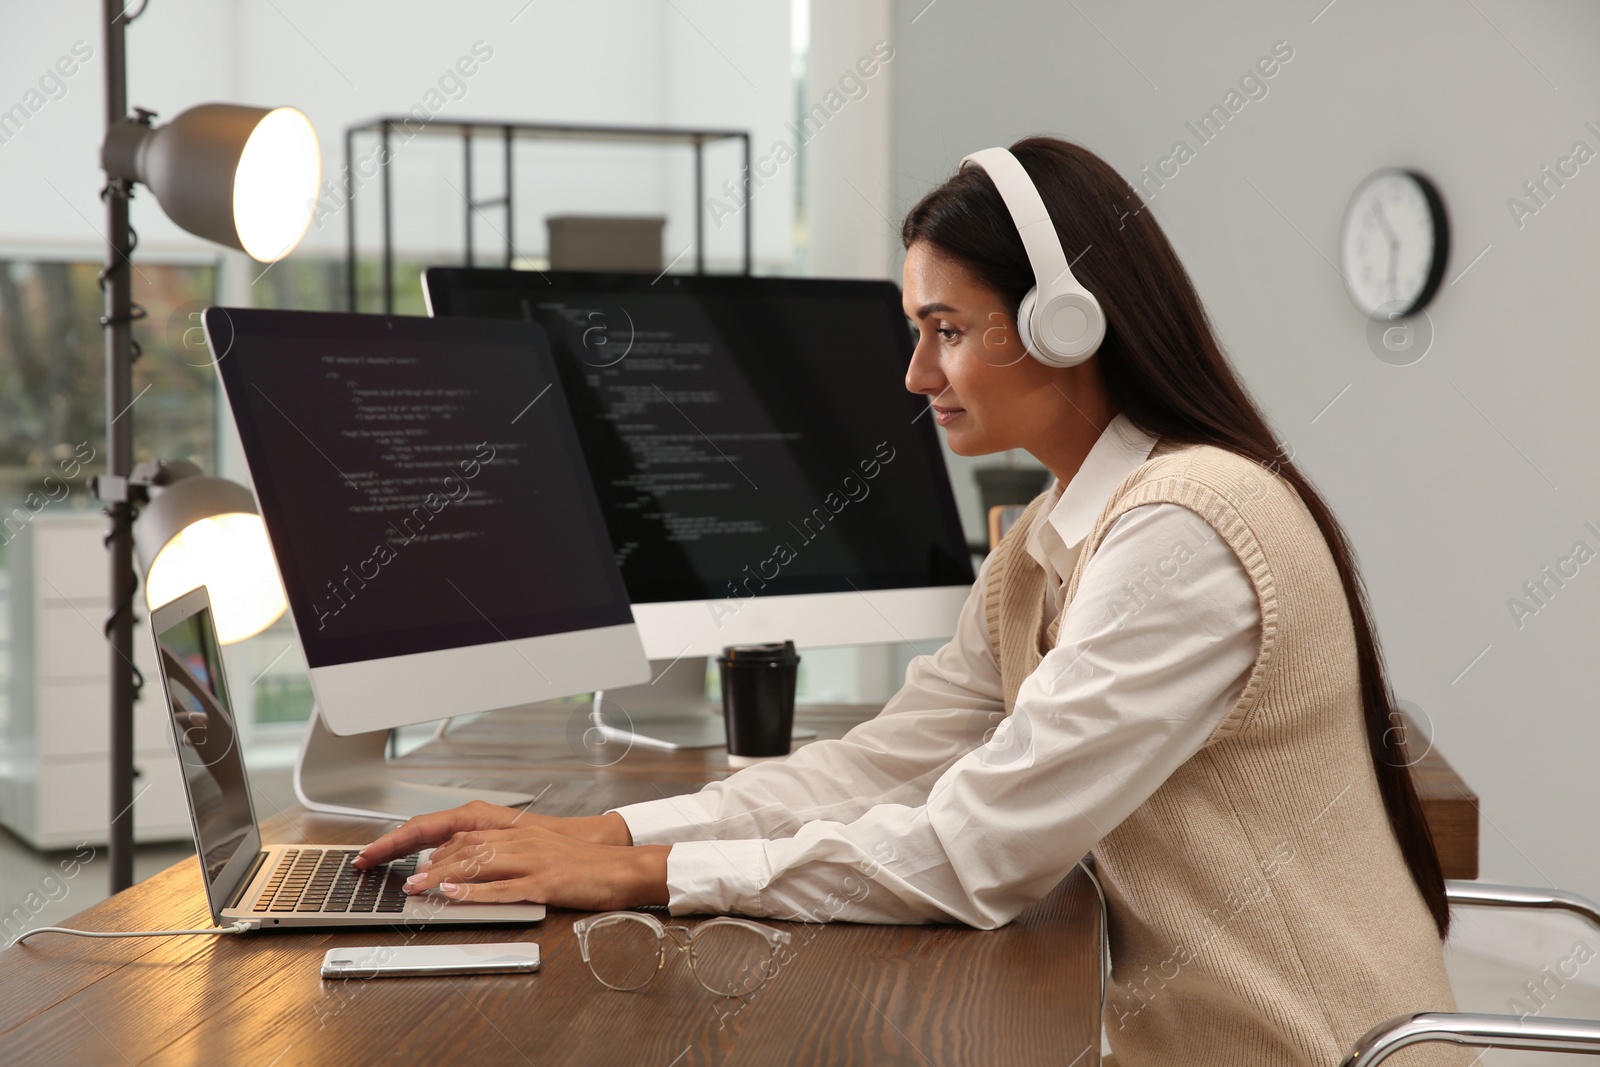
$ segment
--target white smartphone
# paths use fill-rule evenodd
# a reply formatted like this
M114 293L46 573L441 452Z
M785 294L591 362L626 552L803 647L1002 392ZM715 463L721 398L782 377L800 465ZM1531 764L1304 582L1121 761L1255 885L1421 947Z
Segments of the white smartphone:
M329 949L325 955L320 972L323 978L368 978L394 976L525 973L538 971L541 965L539 945L528 942L392 946Z

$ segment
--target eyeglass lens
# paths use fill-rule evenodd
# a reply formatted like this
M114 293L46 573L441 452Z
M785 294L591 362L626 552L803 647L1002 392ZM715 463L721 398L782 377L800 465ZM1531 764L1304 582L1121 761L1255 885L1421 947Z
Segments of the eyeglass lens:
M590 965L596 977L603 983L616 989L629 990L640 988L652 979L660 964L661 943L652 927L643 922L625 920L603 923L592 928L588 934Z
M768 966L772 954L769 941L758 933L745 927L729 924L716 924L697 927L692 940L695 971L701 982L709 989L721 995L738 996L749 994L762 985L768 976Z
M720 995L739 996L753 992L769 978L773 952L767 939L754 930L731 924L708 924L695 929L692 936L693 966L696 977L707 989ZM588 934L590 965L596 977L606 985L619 990L636 990L649 982L659 968L661 945L652 926L640 921L620 920L594 926Z

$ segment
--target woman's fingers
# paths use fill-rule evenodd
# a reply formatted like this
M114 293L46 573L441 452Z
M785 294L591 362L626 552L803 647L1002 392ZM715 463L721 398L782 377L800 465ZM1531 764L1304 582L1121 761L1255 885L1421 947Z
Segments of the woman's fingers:
M363 849L352 863L359 868L366 868L440 844L458 832L509 827L521 813L513 809L474 801L460 807L413 817L394 830L383 835Z
M450 836L454 831L448 819L449 811L412 818L394 830L384 834L361 850L351 863L358 868L366 868L385 863L398 856L407 855L434 845Z
M513 843L491 843L460 847L448 861L435 863L424 871L420 871L408 878L404 888L409 893L419 893L450 883L492 881L525 876L530 874L536 860L528 848L517 848Z
M459 855L472 850L479 846L509 841L528 836L527 828L518 827L505 829L464 831L456 833L435 847L431 853L418 865L418 872L429 870L436 866L451 862Z

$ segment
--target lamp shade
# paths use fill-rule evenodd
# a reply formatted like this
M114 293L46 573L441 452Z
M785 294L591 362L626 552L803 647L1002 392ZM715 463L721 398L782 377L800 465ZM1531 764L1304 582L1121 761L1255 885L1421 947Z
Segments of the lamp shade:
M189 108L164 125L152 128L131 120L112 126L102 153L107 173L140 181L150 189L168 217L185 230L213 242L244 251L261 262L273 262L286 256L302 240L313 216L321 173L320 149L314 129L304 114L290 106L271 109L216 103Z
M208 588L219 639L224 645L236 642L260 632L281 617L288 605L264 526L249 490L225 479L195 474L153 491L152 499L140 516L135 533L140 565L145 575L146 603L152 610L203 584Z

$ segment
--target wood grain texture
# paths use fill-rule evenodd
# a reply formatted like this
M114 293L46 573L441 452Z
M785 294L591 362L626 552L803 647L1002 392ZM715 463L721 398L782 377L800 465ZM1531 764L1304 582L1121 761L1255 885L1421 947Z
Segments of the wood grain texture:
M1412 768L1413 776L1445 878L1471 880L1478 878L1479 864L1479 821L1478 798L1436 748L1431 748Z
M981 931L957 925L907 926L774 922L795 938L776 976L748 999L715 998L698 985L683 958L672 960L643 992L616 993L597 982L580 958L570 925L585 913L555 909L537 926L284 931L235 937L101 941L48 937L0 952L0 1061L22 1063L352 1064L468 1061L477 1064L875 1064L1069 1063L1098 1064L1103 927L1098 894L1088 876L1076 868L1055 890L1001 930ZM485 716L402 760L415 781L513 787L541 794L536 810L555 815L594 814L623 803L686 792L728 773L725 754L589 749L558 712ZM535 940L545 967L534 975L324 981L317 971L329 946ZM143 929L208 925L198 865L190 859L77 916L68 924L97 929ZM295 809L270 815L262 827L269 842L365 843L386 824L314 815ZM800 709L798 720L834 737L876 709Z

